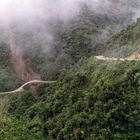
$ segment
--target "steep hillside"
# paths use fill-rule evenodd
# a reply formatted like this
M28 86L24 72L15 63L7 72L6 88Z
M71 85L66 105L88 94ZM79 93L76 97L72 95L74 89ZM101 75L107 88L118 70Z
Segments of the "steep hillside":
M1 117L0 124L0 139L29 140L140 140L140 61L114 61L105 61L96 59L95 55L103 55L109 57L113 57L117 58L122 57L131 57L136 54L139 54L139 48L140 20L127 27L126 29L114 35L106 42L105 42L112 34L116 32L116 26L124 23L122 19L113 15L111 18L106 15L94 14L85 8L77 19L66 23L58 22L58 24L52 25L54 28L54 41L50 50L46 54L45 50L41 49L40 40L30 39L31 35L27 36L24 35L19 37L29 37L28 41L32 44L30 49L24 48L23 50L26 55L33 63L33 67L35 67L41 75L43 79L57 79L56 83L51 85L41 84L38 86L35 95L25 88L25 91L11 96L5 95L1 96L0 108L3 102L9 100ZM2 74L6 71L5 81L10 83L0 83L2 90L5 90L17 82L10 62L9 53L8 49L2 45L1 49L3 53L0 57L0 65L3 69ZM108 29L108 23L110 26ZM13 79L9 79L10 76Z
M34 65L42 75L42 78L51 78L55 79L60 72L62 68L67 68L72 65L76 63L80 58L86 56L97 55L101 49L105 41L109 39L113 33L119 32L119 31L130 23L131 23L131 16L125 15L120 15L118 16L115 12L108 16L108 12L111 12L111 10L107 12L103 13L99 13L95 11L94 11L87 6L84 5L80 13L76 18L72 19L67 22L60 21L59 19L54 23L51 24L50 31L53 36L53 43L49 44L52 47L49 49L43 49L43 46L41 46L41 40L32 37L32 33L27 35L30 40L26 39L28 40L25 42L30 42L30 47L25 48L25 53L32 61ZM21 35L21 39L22 41L22 37ZM47 44L46 42L46 46L47 48Z
M15 22L10 24L10 20L6 25L6 26L2 31L1 38L5 38L5 43L9 43L11 50L12 58L12 62L17 76L24 81L27 81L31 79L46 79L44 80L52 79L56 79L63 68L67 68L76 63L81 57L85 56L89 56L98 54L102 47L104 43L113 33L118 32L128 24L131 23L132 13L120 15L113 9L108 9L108 11L104 9L106 11L105 13L99 12L94 10L88 6L83 4L81 11L77 17L69 20L65 22L59 19L59 18L54 21L50 21L50 23L45 22L40 25L36 25L32 27L29 26L20 21ZM7 29L5 34L4 29ZM49 29L47 28L49 23ZM9 28L12 26L14 28Z
M10 104L8 108L8 112L12 115L7 123L4 118L3 120L0 131L1 136L3 139L9 137L9 136L18 139L26 139L27 135L31 139L57 139L59 140L64 139L83 140L98 139L112 140L120 139L133 140L140 139L140 134L139 136L140 128L139 109L140 101L139 103L140 98L139 94L140 86L140 62L109 62L99 61L92 57L87 59L83 59L72 69L68 70L61 75L59 80L56 85L46 87L42 85L38 89L39 98L35 99L30 93L26 93L19 99L15 97L12 99ZM14 131L12 130L14 125ZM19 133L21 134L22 131L22 137Z

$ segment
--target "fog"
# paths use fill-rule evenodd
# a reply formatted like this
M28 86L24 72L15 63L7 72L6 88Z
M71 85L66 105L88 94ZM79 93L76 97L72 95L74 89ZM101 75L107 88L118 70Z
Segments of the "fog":
M31 48L33 49L37 44L41 48L42 52L50 52L53 47L54 39L55 39L54 35L56 28L54 28L55 24L64 24L68 25L69 22L77 19L80 15L84 5L85 5L90 9L93 14L105 15L109 17L118 18L118 20L124 20L122 24L118 25L114 23L113 30L119 31L131 22L136 20L140 15L140 1L136 0L132 1L133 0L0 0L0 40L7 42L12 38L16 47L23 49L27 51ZM93 40L94 47L96 44L100 44L103 39L108 39L112 27L110 23L104 28L103 28L97 36L96 41ZM50 53L47 55L50 56Z
M44 48L45 51L49 49L50 48L53 41L52 28L51 30L50 24L54 24L57 20L65 21L64 22L69 20L70 19L75 17L80 12L80 8L79 4L81 0L76 1L72 0L67 0L66 2L63 0L11 0L1 0L0 3L0 30L4 31L0 33L0 37L1 35L1 40L5 39L7 42L8 40L9 29L16 38L15 42L16 40L17 47L26 48L30 47L31 46L31 42L35 44L36 40L37 42L41 42L40 46ZM30 42L25 40L28 39L24 36L28 34L32 35L32 38L30 35Z
M140 2L137 0L133 1L127 0L78 0L1 0L0 3L0 27L6 30L13 29L14 31L14 29L18 30L18 33L26 32L30 31L31 32L38 37L43 41L45 38L49 38L47 40L53 41L53 37L50 32L50 28L52 27L48 26L57 20L60 20L64 22L66 22L77 17L79 14L81 10L82 5L85 4L89 6L95 13L105 14L105 13L111 16L112 14L116 14L118 16L122 16L130 11L134 12L133 16L133 20L140 16L139 7ZM40 30L40 32L37 31ZM43 45L45 44L44 42Z

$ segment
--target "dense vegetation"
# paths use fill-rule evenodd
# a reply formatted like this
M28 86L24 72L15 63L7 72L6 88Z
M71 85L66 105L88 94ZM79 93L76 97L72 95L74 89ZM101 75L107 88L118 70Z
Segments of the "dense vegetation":
M36 99L32 94L26 93L19 99L15 97L11 101L8 111L11 117L9 117L8 121L3 120L4 126L2 124L0 130L1 138L5 139L10 136L16 139L35 139L49 139L47 140L54 139L62 140L68 139L79 140L83 139L86 140L95 139L99 140L108 139L112 140L121 139L132 140L136 140L140 139L140 123L139 114L140 98L139 94L140 86L140 62L104 62L95 60L93 56L92 58L82 60L74 67L62 73L59 80L57 84L46 87L45 85L38 86L38 98ZM19 136L19 133L24 134Z
M15 73L14 72L13 67L10 60L10 56L9 52L10 53L9 49L5 43L0 43L0 91L5 91L10 89L14 89L17 84L19 84L19 81Z

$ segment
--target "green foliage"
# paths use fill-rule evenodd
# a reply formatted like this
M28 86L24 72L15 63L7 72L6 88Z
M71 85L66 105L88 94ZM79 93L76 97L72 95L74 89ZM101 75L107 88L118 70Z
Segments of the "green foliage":
M44 140L42 134L35 129L34 128L31 132L28 125L29 122L25 120L20 119L20 120L14 118L10 116L6 115L7 116L4 116L0 123L0 139L3 140L28 140L26 139L31 140Z
M13 96L10 102L10 106L8 108L8 112L12 114L13 115L18 118L24 114L27 109L35 103L36 103L36 99L35 98L31 93L27 92L28 93L22 93L22 96L20 97Z
M10 123L15 123L15 120L24 121L26 120L25 130L30 133L35 131L36 133L32 133L32 139L38 134L43 139L54 140L52 139L65 140L69 139L74 140L91 140L93 139L98 140L102 139L109 140L123 139L130 140L140 139L140 121L139 117L140 111L139 112L140 100L139 92L140 86L140 62L105 62L95 60L93 57L87 59L83 58L78 64L69 70L63 72L57 84L52 86L47 87L43 86L39 86L38 92L41 93L38 100L35 102L33 97L25 95L21 98L13 101L15 105L11 104L9 110L15 119ZM16 134L14 135L21 139L21 137ZM6 138L7 133L4 133Z

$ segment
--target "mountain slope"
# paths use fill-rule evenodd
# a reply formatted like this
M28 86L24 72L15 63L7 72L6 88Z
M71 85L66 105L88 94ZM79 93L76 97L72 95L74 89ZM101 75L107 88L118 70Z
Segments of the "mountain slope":
M106 56L121 57L126 57L132 55L134 53L139 51L140 45L139 46L140 42L140 38L139 40L140 32L140 19L137 19L137 22L136 22L129 26L125 29L108 40L104 46L104 50L102 50L102 54L105 54Z
M44 80L52 79L56 79L63 68L67 68L76 63L81 57L86 56L96 55L102 47L104 43L113 33L118 32L128 24L131 23L132 13L122 15L118 15L116 12L111 9L107 9L110 11L106 11L106 7L104 10L107 12L103 13L94 10L89 6L83 4L81 11L77 17L66 22L59 20L59 18L54 21L50 21L49 30L46 22L41 25L35 26L31 27L19 22L12 24L13 28L8 27L6 28L7 32L5 34L4 28L1 33L0 42L5 41L6 45L8 42L10 47L11 47L12 63L15 69L17 76L24 81L35 79L46 79ZM108 15L111 11L113 12Z
M51 48L48 49L43 46L41 46L41 41L35 38L32 39L32 34L27 36L31 39L26 41L30 43L30 47L25 48L25 55L32 60L34 67L38 69L42 76L42 78L53 78L54 80L63 68L67 68L72 65L76 63L81 57L85 56L89 56L98 54L103 45L105 41L109 39L113 33L118 32L128 24L131 23L131 16L125 15L123 17L119 15L119 16L114 12L113 11L111 15L107 13L111 12L111 10L104 13L102 13L95 11L91 8L91 9L87 6L84 5L80 13L77 17L66 22L60 21L59 19L55 22L51 24L50 31L53 36L53 43L50 43ZM21 39L22 41L22 37L21 35Z
M7 139L14 138L12 139L46 140L122 140L140 140L140 94L140 61L107 61L97 60L94 56L90 57L88 51L84 53L86 46L90 41L85 45L86 37L81 35L86 31L88 36L91 30L90 35L100 30L91 28L87 32L86 25L78 30L76 25L76 32L73 27L72 30L63 30L61 36L63 41L62 52L58 53L60 54L64 51L69 56L74 56L74 60L76 63L67 70L61 70L61 73L56 84L47 86L45 85L40 85L37 90L38 96L35 96L29 92L22 92L20 96L13 96L6 108L7 109L5 115L0 122L0 133L1 139ZM139 32L140 25L138 21L126 29L110 38L103 46L99 43L99 48L93 48L94 51L97 50L94 55L102 53L107 56L119 57L123 56L124 57L135 53L139 48ZM80 53L76 52L80 49L81 45L83 45ZM52 64L54 64L55 58L52 58ZM66 49L63 47L66 45L70 46ZM73 44L76 44L75 52ZM40 63L42 59L36 63Z
M139 94L140 86L140 62L104 62L96 60L93 56L90 58L81 60L75 67L65 72L61 75L59 80L57 84L49 87L41 86L37 89L40 96L35 102L34 98L29 94L23 95L21 99L12 99L11 103L8 109L9 113L13 115L16 121L21 121L26 122L26 126L22 130L26 134L26 130L33 134L32 137L37 136L35 139L71 139L75 140L86 139L86 140L91 139L131 139L131 140L140 138L139 132L140 130L139 108L140 102ZM3 133L3 138L7 137L7 133ZM11 131L8 132L14 137L14 133ZM12 122L7 128L7 129L11 128ZM27 96L31 96L31 100L26 100L30 98ZM22 138L18 135L18 139ZM19 126L14 126L18 129Z

